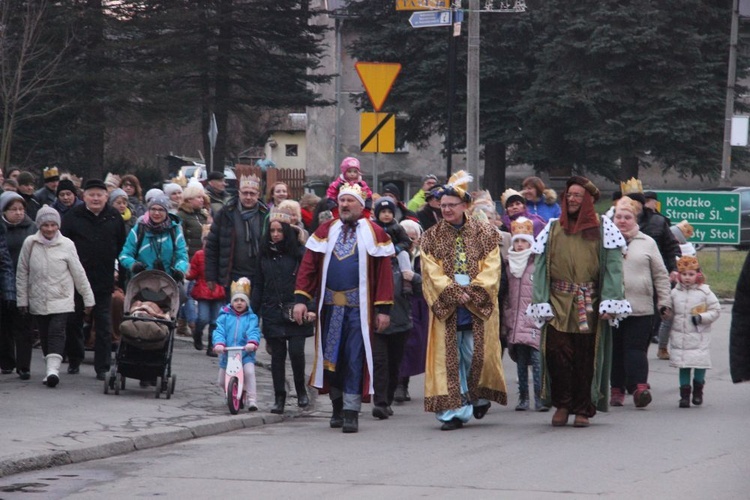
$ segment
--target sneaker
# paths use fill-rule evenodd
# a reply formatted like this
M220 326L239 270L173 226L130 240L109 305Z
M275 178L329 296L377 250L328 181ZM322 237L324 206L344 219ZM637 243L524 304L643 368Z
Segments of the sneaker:
M648 388L646 384L638 384L638 387L633 396L634 402L636 408L645 408L652 401L652 397Z
M657 354L657 358L661 360L669 360L670 358L669 352L668 352L667 348L659 348Z
M248 401L247 403L247 407L249 412L253 412L258 411L259 408L258 407L256 402L254 401Z
M463 427L463 422L459 419L455 417L448 421L443 423L441 427L441 430L445 431L449 431L459 429Z
M625 395L621 389L612 387L611 390L610 406L616 407L620 407L624 406Z
M526 398L521 398L515 408L515 411L525 411L529 409L529 400Z

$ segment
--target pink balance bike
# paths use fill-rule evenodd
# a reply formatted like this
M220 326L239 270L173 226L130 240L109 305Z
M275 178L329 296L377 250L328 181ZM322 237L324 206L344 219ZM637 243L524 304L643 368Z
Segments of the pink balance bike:
M225 392L227 405L231 414L236 415L244 406L243 396L244 392L244 375L242 358L245 351L244 347L226 347L225 350L228 356L227 365L225 372Z

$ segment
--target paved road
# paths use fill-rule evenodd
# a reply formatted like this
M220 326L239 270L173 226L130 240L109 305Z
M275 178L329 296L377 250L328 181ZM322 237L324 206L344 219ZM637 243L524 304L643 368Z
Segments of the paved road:
M463 495L473 498L633 498L728 499L747 498L750 484L750 434L745 430L750 411L750 384L735 386L729 380L727 361L729 306L715 327L712 354L714 369L709 371L704 407L679 410L677 371L650 354L654 401L646 410L635 410L630 399L625 406L597 416L589 429L553 428L549 425L550 413L514 412L515 396L507 408L494 407L484 419L452 432L440 432L433 416L422 411L420 379L414 381L414 401L395 407L396 415L387 421L377 421L363 411L359 434L347 435L327 427L329 406L319 399L320 411L287 417L283 423L255 427L110 458L0 478L0 499L29 498L27 491L37 491L40 498L130 498L138 496L158 496L168 498L228 498L248 495L254 498L411 498L424 497L454 499ZM510 386L514 385L514 364L505 363Z

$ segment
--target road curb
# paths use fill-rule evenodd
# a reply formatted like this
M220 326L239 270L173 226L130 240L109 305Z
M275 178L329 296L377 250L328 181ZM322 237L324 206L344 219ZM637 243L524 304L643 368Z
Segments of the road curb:
M66 447L62 449L45 452L26 452L0 460L0 477L26 472L106 458L194 439L217 435L238 430L283 422L283 415L261 414L250 414L246 413L233 416L210 417L176 427L140 432L134 436L113 436L98 443Z

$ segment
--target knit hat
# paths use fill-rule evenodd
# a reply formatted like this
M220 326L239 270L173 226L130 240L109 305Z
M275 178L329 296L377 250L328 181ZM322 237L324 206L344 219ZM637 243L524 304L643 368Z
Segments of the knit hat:
M680 230L686 239L692 238L694 234L694 228L687 220L683 220L676 225ZM0 196L0 205L2 202L2 196Z
M501 196L501 202L503 207L506 208L512 202L517 201L524 202L524 199L520 192L510 188L505 190Z
M128 196L126 192L122 189L118 188L114 190L109 194L108 203L110 205L112 205L118 198L123 197L127 200Z
M57 167L48 167L43 169L43 176L44 182L51 182L56 181L60 179L59 172Z
M26 204L25 199L17 193L12 191L4 191L0 196L0 213L5 212L6 208L13 202L17 200L21 201L25 208Z
M528 242L532 245L534 244L533 229L534 231L532 220L522 216L511 222L511 232L512 236L511 240L511 244L517 240L524 240Z
M18 175L17 180L19 186L30 185L35 184L35 177L31 172L23 171Z
M360 162L357 158L351 157L347 157L341 162L340 167L341 173L344 174L351 168L355 168L361 172Z
M145 198L146 203L150 202L152 199L160 196L164 196L165 194L163 190L156 188L152 188L154 189L151 189L146 193Z
M401 195L400 190L396 185L392 183L389 183L384 186L382 191L382 195L389 194L393 195L396 199L397 200L401 200Z
M375 218L378 219L380 214L383 209L389 209L395 216L396 210L396 206L394 202L390 198L386 197L382 197L376 202L374 206Z
M189 185L188 187L183 190L183 200L187 200L195 198L203 198L204 190L202 186Z
M107 186L104 182L99 179L90 179L85 182L84 187L84 191L91 189L102 189L107 190Z
M173 182L172 183L168 183L163 186L163 192L168 196L170 196L175 193L182 193L183 191L182 187L178 184Z
M68 179L62 179L58 184L56 191L57 197L63 191L70 191L74 194L78 194L74 182Z
M231 290L231 300L233 301L237 298L242 298L249 306L250 302L249 298L251 290L251 284L249 279L243 277L234 282L231 283L230 292Z
M422 183L426 182L426 181L431 179L437 182L438 180L437 176L433 174L428 174L422 177Z
M54 222L59 228L61 221L59 212L53 208L49 206L45 205L40 208L37 213L35 221L37 228L41 228L42 225L47 222Z
M161 195L162 196L157 196L151 199L148 203L148 207L149 209L155 206L159 206L163 208L168 212L172 207L171 202L167 196Z
M110 172L110 174L109 172L105 178L104 183L104 184L111 187L119 187L121 182L120 176L116 174L114 174Z

